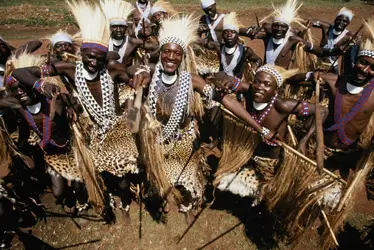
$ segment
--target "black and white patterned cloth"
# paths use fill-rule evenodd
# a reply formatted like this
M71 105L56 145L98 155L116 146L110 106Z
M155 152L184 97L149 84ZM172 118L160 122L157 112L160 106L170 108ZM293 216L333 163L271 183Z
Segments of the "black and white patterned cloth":
M103 103L102 108L96 101L88 87L83 72L83 64L80 60L76 64L75 82L77 89L78 97L86 110L93 119L98 130L99 137L102 141L106 132L114 125L116 118L115 112L114 89L114 85L112 80L107 70L106 69L99 71L101 84L102 98Z
M191 77L190 73L186 72L181 72L179 76L179 89L175 98L175 102L169 119L167 123L163 128L162 133L162 137L158 141L163 142L166 140L170 140L175 139L181 122L182 122L183 116L186 110L189 110L190 96L189 94L192 87ZM158 63L149 88L149 93L147 102L150 108L152 114L156 119L157 110L156 106L158 97L158 84L161 84L161 69L162 67L160 63Z

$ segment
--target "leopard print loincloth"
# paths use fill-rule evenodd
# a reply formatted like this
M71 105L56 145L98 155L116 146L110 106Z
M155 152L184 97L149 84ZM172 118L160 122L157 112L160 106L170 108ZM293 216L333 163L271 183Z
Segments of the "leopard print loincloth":
M66 154L56 154L46 155L44 156L45 162L46 162L48 167L47 172L51 175L59 175L68 180L82 181L82 176L80 171L76 165L74 155L71 149L70 152Z
M201 201L206 183L206 179L204 175L205 170L207 170L206 163L201 150L193 151L193 143L195 136L188 133L184 133L181 139L170 145L165 145L166 152L163 166L167 177L172 186L182 186L188 191L189 191L195 203ZM193 154L191 158L189 157Z
M263 184L270 180L275 174L275 168L279 162L278 159L271 159L257 156L253 156L253 164L249 164L245 166L238 172L228 174L223 177L218 184L217 188L223 191L228 191L233 193L242 197L246 197L259 198L261 186L260 184Z
M108 131L102 143L100 145L97 138L92 148L95 156L95 165L99 172L103 172L106 171L116 176L121 177L128 173L132 173L135 174L140 172L137 166L138 151L135 143L135 139L134 135L130 132L127 120L125 116L116 118L119 119L114 126ZM97 137L94 133L94 138Z
M123 104L127 101L125 100L134 100L135 98L136 91L132 88L126 84L123 84L119 86L119 100L120 106L125 105Z

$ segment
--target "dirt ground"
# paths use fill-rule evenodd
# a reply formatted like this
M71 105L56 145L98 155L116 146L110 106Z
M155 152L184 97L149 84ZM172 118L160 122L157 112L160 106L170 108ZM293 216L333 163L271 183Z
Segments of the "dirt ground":
M47 222L40 221L32 227L22 229L24 234L15 237L13 249L152 249L156 250L177 249L233 249L290 249L290 247L283 244L277 240L276 222L261 208L251 208L249 202L224 194L217 194L216 201L210 208L204 210L199 218L183 239L177 243L187 228L182 215L173 210L167 215L167 223L158 222L144 206L140 209L139 204L133 203L131 207L132 224L128 225L124 224L121 214L117 212L118 217L116 225L106 225L96 217L88 216L84 218L71 218L65 215L62 209L55 205L52 195L48 193L41 199L48 211ZM353 213L349 217L344 232L338 235L340 249L370 249L363 239L366 235L365 228L373 223L374 217L374 202L366 199L364 189L357 198ZM27 27L17 24L0 26L0 35L9 41L12 45L17 46L31 39L38 39L54 32L57 28L35 27ZM313 17L323 20L332 21L339 8L306 8L301 9L301 15L307 17ZM242 23L246 25L255 25L255 14L261 19L271 10L267 8L255 8L248 5L248 9L238 11ZM374 7L361 4L352 9L358 14L350 26L350 30L354 31L358 29L361 20L373 14ZM5 13L4 8L0 8L0 13L6 14L5 19L17 15L30 15L41 12L44 17L45 9L28 6L25 8L18 8L14 13L9 7ZM317 231L304 236L304 238L294 249L312 250L319 249ZM260 55L263 56L263 45L261 41L251 41L247 43ZM187 11L194 11L196 7L184 6L180 10ZM47 52L46 41L38 52ZM48 18L62 18L57 14L51 14ZM314 36L319 37L318 30L313 30ZM69 31L76 31L74 27L69 27Z

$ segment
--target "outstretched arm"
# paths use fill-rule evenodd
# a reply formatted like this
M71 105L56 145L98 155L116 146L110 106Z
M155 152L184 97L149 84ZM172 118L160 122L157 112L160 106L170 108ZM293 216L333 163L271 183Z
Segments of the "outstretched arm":
M35 51L41 47L42 46L42 42L38 40L34 40L29 42L25 44L24 44L17 48L14 52L15 55L18 56L24 52L29 53L31 53Z

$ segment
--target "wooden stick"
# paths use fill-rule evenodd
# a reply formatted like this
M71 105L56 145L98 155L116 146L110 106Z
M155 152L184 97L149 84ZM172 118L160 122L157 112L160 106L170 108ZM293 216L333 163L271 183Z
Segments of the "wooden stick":
M137 91L136 97L135 99L134 106L129 110L128 119L130 130L132 133L136 133L139 131L140 123L140 111L142 102L143 92L143 88L144 87L140 86Z
M298 144L297 140L294 134L290 125L287 125L287 128L293 144L295 148Z
M322 80L320 79L319 78L316 84L316 93L315 114L315 120L316 136L317 146L316 153L317 169L320 175L322 173L324 166L324 137L323 132L322 121L320 105L320 84Z
M327 216L325 212L320 205L320 209L324 219L328 228L336 246L339 246L337 239L334 233L328 220Z

